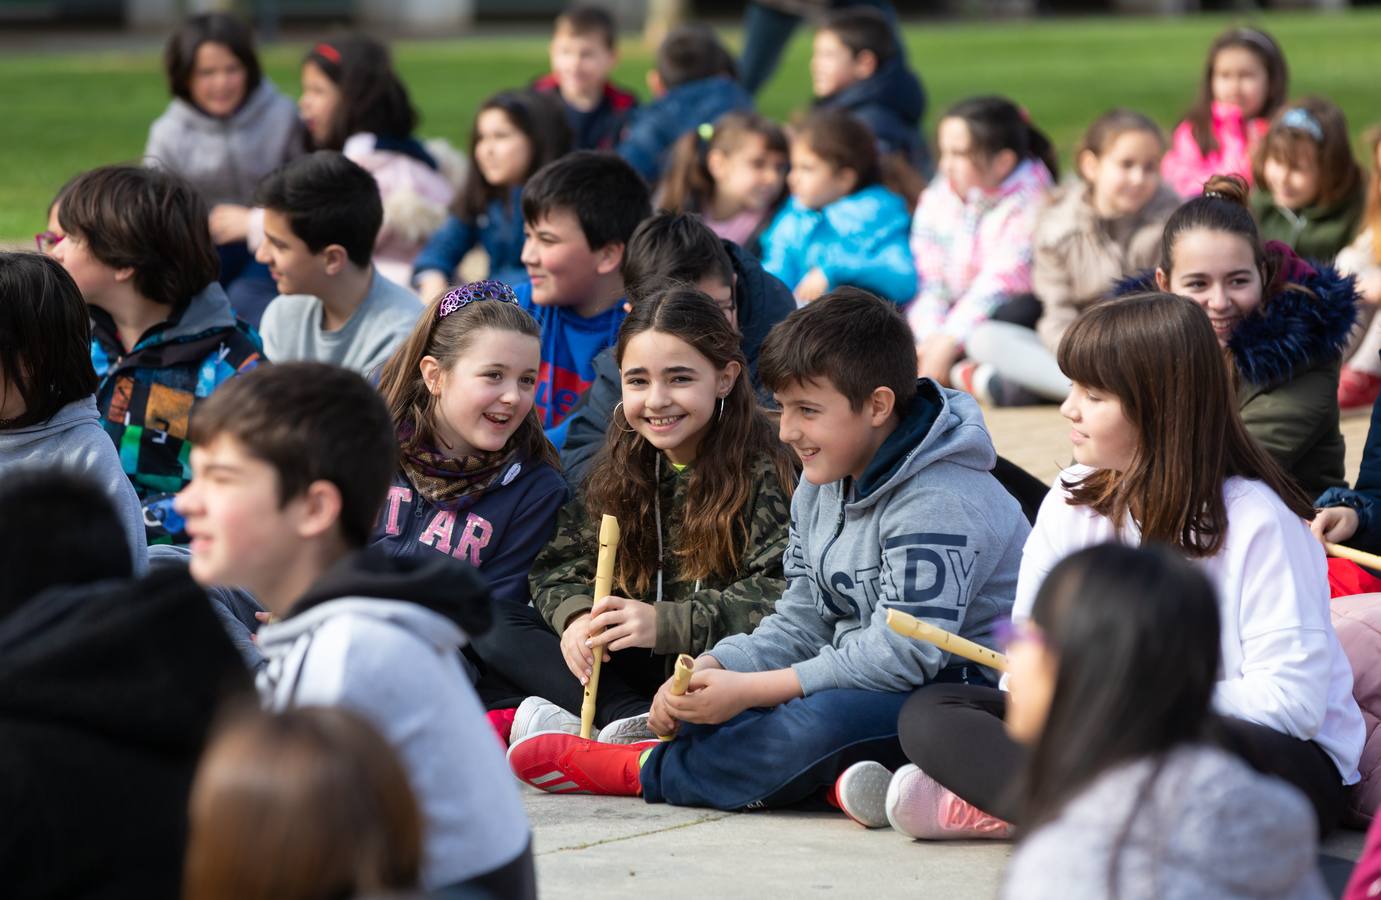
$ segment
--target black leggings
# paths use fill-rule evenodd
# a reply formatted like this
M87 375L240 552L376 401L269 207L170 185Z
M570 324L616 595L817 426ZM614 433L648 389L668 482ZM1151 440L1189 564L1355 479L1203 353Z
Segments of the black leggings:
M907 757L942 785L983 811L1014 824L1020 824L1019 798L1015 796L1015 785L1025 763L1026 750L1007 735L1003 721L1007 695L998 689L980 686L936 684L916 690L903 707L899 719L899 736ZM1290 737L1265 726L1230 717L1215 717L1212 730L1215 741L1262 773L1278 777L1304 792L1316 810L1321 836L1329 834L1338 823L1346 805L1345 789L1336 766L1318 744Z
M565 664L558 637L533 607L510 602L495 602L492 627L468 646L466 656L481 670L476 688L487 709L513 708L530 696L542 697L579 716L583 699L583 687ZM618 719L647 713L653 696L665 679L665 658L643 649L633 648L611 653L610 661L602 664L594 723L600 727Z

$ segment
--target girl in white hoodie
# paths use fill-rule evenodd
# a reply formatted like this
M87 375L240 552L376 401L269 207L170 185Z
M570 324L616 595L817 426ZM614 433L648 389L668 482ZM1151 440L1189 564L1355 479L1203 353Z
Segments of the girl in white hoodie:
M1291 782L1310 798L1324 833L1336 824L1344 805L1344 785L1354 783L1366 728L1352 694L1352 672L1330 624L1325 556L1308 528L1312 504L1243 428L1211 323L1194 301L1168 294L1140 294L1097 305L1073 324L1060 344L1058 360L1074 387L1060 410L1070 422L1075 461L1043 503L1025 548L1013 610L1013 622L1026 622L1045 576L1069 553L1103 542L1165 543L1199 565L1217 589L1221 623L1221 667L1212 698L1229 747L1260 770ZM957 697L947 685L918 690L901 713L900 732L907 754L920 768L894 787L896 818L912 836L943 837L965 834L956 811L970 805L1008 821L1021 817L1009 787L1023 756L1001 729L1005 698L995 689L974 689ZM942 814L913 815L918 809L940 809Z

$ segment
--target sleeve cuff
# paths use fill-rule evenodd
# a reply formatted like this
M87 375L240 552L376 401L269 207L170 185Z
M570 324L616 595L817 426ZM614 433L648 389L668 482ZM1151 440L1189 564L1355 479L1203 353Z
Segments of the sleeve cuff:
M751 672L757 670L750 655L734 643L732 638L728 638L719 642L707 652L721 664L725 670L739 672Z
M813 658L796 663L792 665L800 683L804 697L820 691L832 689L840 687L835 666L822 656L818 655Z
M593 606L593 598L588 595L575 595L561 602L553 613L549 623L553 630L559 635L563 633L568 622L573 618L583 613L589 612Z

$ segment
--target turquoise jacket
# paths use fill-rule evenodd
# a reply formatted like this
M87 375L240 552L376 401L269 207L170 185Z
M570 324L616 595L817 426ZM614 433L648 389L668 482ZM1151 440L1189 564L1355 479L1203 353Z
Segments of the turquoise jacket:
M811 269L820 268L827 278L831 289L845 284L862 288L900 305L910 302L917 292L917 274L909 243L910 218L903 198L880 185L873 185L815 211L805 207L792 197L761 237L763 267L793 289Z

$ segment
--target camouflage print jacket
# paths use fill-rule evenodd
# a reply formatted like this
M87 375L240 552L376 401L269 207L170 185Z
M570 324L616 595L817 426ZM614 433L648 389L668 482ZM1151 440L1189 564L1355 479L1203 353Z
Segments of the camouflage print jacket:
M772 609L785 588L782 559L788 540L790 503L786 486L781 484L769 459L755 460L751 478L754 489L745 512L750 530L737 573L697 584L680 578L668 548L661 602L656 602L657 618L654 654L666 655L669 669L678 653L699 654L725 636L751 632ZM536 557L529 580L534 604L553 629L559 633L572 618L591 609L599 521L586 510L583 493L560 510L554 538ZM687 477L664 463L659 487L665 525L664 546L673 547L686 500Z

